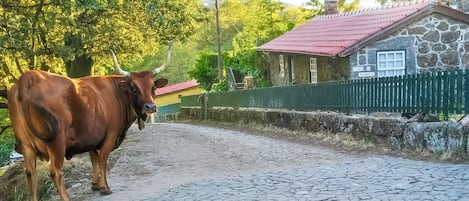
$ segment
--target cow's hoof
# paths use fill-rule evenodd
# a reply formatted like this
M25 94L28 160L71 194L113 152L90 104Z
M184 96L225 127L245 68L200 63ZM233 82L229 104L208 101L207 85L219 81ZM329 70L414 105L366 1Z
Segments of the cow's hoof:
M93 185L92 188L93 191L101 191L103 188L104 190L104 188L96 186Z
M98 183L96 183L92 182L92 190L95 191L100 191L106 189L103 187L99 187Z
M103 195L109 195L113 193L112 191L108 190L104 190L100 191L100 194Z

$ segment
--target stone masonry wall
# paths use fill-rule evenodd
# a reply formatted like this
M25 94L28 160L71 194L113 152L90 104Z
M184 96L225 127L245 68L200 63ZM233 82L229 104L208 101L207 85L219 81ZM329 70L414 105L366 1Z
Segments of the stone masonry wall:
M404 50L406 58L406 74L413 74L421 72L444 70L450 68L469 68L469 25L449 18L439 14L432 14L383 39L372 44L355 53L350 56L351 72L352 79L377 76L376 57L377 51L383 51Z
M243 125L250 125L264 127L284 128L294 131L303 131L306 136L309 131L315 133L320 132L345 135L351 135L358 140L365 140L370 141L379 146L384 146L396 150L427 150L434 153L450 153L464 156L468 156L468 137L469 129L463 127L460 123L450 122L418 122L399 117L378 117L363 115L350 115L332 112L302 112L298 111L282 110L247 108L209 108L205 111L198 107L182 107L177 120L200 120L205 119L218 122L224 122Z
M469 30L468 25L448 18L438 14L435 14L425 18L401 31L397 36L415 35L416 39L414 44L417 48L416 61L418 71L439 70L456 67L469 68Z

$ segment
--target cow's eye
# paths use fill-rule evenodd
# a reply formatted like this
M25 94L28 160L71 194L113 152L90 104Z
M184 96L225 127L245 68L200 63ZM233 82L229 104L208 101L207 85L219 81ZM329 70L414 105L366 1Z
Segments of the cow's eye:
M136 87L132 87L132 93L135 95L137 95L139 92L137 88Z

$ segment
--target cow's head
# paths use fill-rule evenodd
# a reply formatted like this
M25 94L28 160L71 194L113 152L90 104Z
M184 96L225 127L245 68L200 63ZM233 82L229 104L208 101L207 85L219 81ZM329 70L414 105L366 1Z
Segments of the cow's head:
M169 81L165 78L159 78L155 80L154 77L155 76L166 68L166 66L170 59L171 44L170 43L167 59L162 66L158 67L151 71L137 72L128 72L121 69L117 61L117 59L113 51L111 50L115 71L126 78L120 83L120 87L125 89L128 93L130 97L130 101L134 110L136 113L139 120L146 120L148 114L153 113L157 111L157 107L152 99L155 97L155 90L162 87L166 86Z

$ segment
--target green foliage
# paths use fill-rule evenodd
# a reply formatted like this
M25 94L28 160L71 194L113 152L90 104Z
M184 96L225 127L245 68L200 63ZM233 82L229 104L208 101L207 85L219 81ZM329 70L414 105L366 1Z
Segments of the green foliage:
M218 60L217 58L217 54L212 52L202 52L198 57L195 64L193 68L188 71L190 77L197 80L201 87L206 90L210 91L212 84L218 81L217 77L218 75L217 64Z
M228 84L226 79L219 81L217 78L218 73L217 66L217 53L213 52L202 52L199 56L193 68L189 72L190 76L195 79L200 83L201 87L209 91L224 91L228 90ZM235 54L233 52L227 53L226 51L223 55L223 63L226 67L230 67L236 70L238 70L244 75L250 75L254 77L255 83L257 87L262 87L269 86L269 83L266 79L266 74L263 69L259 67L261 64L260 57L257 52L254 48L249 50Z
M399 0L376 0L376 2L380 3L382 5L386 3L392 2L396 2Z
M318 15L323 15L324 13L324 6L323 1L317 0L310 0L307 4L309 7L309 18L312 18ZM337 5L337 10L341 13L354 11L359 9L359 6L360 0L354 0L350 3L346 3L346 0L338 0Z
M199 52L196 47L198 45L192 41L188 41L183 44L179 42L173 44L171 55L171 59L166 69L157 76L160 77L166 77L169 81L169 85L171 85L186 81L190 79L188 71L195 63ZM150 70L160 66L167 58L167 49L161 47L160 50L157 54L147 55L142 59L129 62L129 69L133 71L139 71ZM125 69L125 62L123 67Z
M248 50L231 55L224 60L225 65L239 71L244 75L250 75L254 77L256 87L264 87L269 86L265 69L261 68L261 58L255 48Z
M71 76L79 76L93 74L102 75L106 72L105 64L111 64L109 49L113 49L116 53L120 53L120 60L134 60L148 54L157 52L162 44L166 44L171 40L175 38L180 41L184 41L196 32L195 26L200 17L201 2L197 0L148 0L144 1L122 0L89 0L85 1L69 0L58 1L48 0L31 0L27 1L3 0L0 6L0 61L0 88L7 88L25 71L31 69L41 69Z
M9 158L11 153L14 148L15 141L14 138L13 132L11 128L7 128L0 136L0 167L5 165L9 162ZM0 129L10 125L10 122L7 109L0 109Z
M213 83L213 84L210 91L211 92L213 93L214 92L228 91L229 87L228 88L228 83L226 79L224 79L222 80L217 83Z

